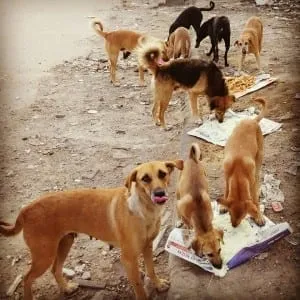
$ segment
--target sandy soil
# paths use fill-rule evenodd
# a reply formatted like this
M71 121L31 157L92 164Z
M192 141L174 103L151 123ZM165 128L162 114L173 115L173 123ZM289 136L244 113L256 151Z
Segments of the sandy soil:
M110 85L103 40L90 29L87 16L97 16L102 19L106 29L127 28L149 33L160 38L166 38L169 25L184 7L160 7L141 1L137 3L110 1L72 1L72 7L57 1L41 3L30 1L25 5L15 1L2 1L0 5L2 18L1 45L1 111L0 194L1 198L0 219L13 221L21 207L44 192L79 187L110 187L122 185L124 178L138 163L154 159L172 159L184 154L188 145L180 144L181 135L186 125L190 123L190 113L184 93L175 95L166 116L173 129L167 132L155 127L150 117L151 103L150 76L146 75L147 87L138 87L138 74L134 72L137 64L134 54L126 61L120 58L118 68L119 88ZM282 181L281 187L285 195L284 211L277 214L268 209L265 214L275 222L288 221L294 230L293 243L300 233L298 196L299 184L299 173L295 176L285 172L294 162L299 161L299 152L295 152L299 146L299 101L294 98L299 89L299 30L299 7L291 1L277 1L273 7L258 8L250 1L218 1L215 11L204 14L204 21L214 14L230 16L232 31L232 44L238 36L246 19L253 15L260 15L264 23L264 40L262 56L262 64L264 71L278 76L278 82L257 93L268 98L270 103L269 118L283 123L282 130L265 138L265 155L263 173L270 172ZM268 296L274 299L296 299L298 289L297 270L299 266L298 245L283 240L272 246L265 260L253 260L245 265L248 271L240 274L247 297L261 299ZM85 270L90 271L92 280L106 285L102 295L107 299L132 299L133 293L119 259L118 249L108 250L106 245L85 236L79 236L66 262L66 267L74 269L78 265L86 264ZM21 235L10 239L0 238L0 299L7 299L6 291L16 276L25 272L31 259ZM222 148L201 141L210 182L212 199L222 193L222 179L221 164L223 156ZM34 284L34 293L38 299L57 299L61 297L51 274L47 273ZM169 276L167 253L163 253L156 257L157 271L164 276ZM230 73L237 67L238 52L232 47L229 53L229 67L223 70ZM81 288L72 299L89 299L97 292L93 289ZM198 49L193 50L193 56L207 59L204 53L209 49L209 41L205 40ZM246 96L234 106L235 110L243 109L251 105L251 96ZM253 75L256 71L255 58L248 58L245 66ZM231 281L231 286L220 286L225 289L241 290L241 282ZM251 284L253 274L260 274L264 271L266 275ZM22 284L15 292L14 299L22 297ZM173 203L169 202L165 210L173 212ZM170 190L173 196L175 179ZM221 57L224 45L220 45ZM200 6L204 6L207 2L201 1ZM209 111L205 104L204 113ZM159 295L165 299L168 295Z

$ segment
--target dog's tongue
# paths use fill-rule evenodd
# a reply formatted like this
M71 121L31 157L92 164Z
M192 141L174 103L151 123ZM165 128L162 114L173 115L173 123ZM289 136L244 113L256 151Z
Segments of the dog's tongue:
M165 64L164 63L163 59L161 58L158 59L158 64L161 65Z
M160 196L154 196L153 198L153 202L156 203L163 203L167 201L168 199L168 197L167 196L163 196L159 197Z

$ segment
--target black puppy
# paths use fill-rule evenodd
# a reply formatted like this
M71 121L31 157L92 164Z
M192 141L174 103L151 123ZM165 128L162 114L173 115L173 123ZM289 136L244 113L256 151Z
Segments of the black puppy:
M188 29L189 29L191 25L194 29L197 35L196 43L195 48L198 48L200 43L199 37L200 27L203 18L202 11L210 11L214 9L215 5L213 1L210 1L210 7L208 8L200 8L193 6L189 7L186 9L181 13L170 27L169 32L169 37L172 32L173 32L179 27L184 27Z
M214 54L213 59L216 63L219 59L218 50L218 43L223 39L225 43L225 53L224 58L225 62L225 66L228 66L227 58L227 54L230 46L230 37L231 33L229 20L225 15L220 17L214 17L210 19L203 23L200 29L198 37L200 43L205 37L209 36L212 44L210 51L206 54L209 56L213 53Z

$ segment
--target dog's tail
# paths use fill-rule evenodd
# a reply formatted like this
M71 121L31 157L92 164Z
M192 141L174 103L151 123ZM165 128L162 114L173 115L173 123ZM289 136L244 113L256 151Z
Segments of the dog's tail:
M212 1L210 1L210 7L208 8L199 8L199 10L204 11L210 11L214 9L215 5L216 4Z
M1 221L0 222L0 233L5 236L12 236L18 234L23 228L23 217L22 213L20 213L16 220L15 224L11 224Z
M105 38L106 38L108 33L103 31L103 27L102 23L98 20L93 20L91 24L92 28L94 29L97 34Z
M189 158L194 160L197 164L198 162L198 161L202 159L202 154L198 143L193 143L191 146L189 154Z
M144 67L148 69L154 74L156 74L158 69L159 69L159 59L161 59L162 55L162 50L160 45L156 44L150 45L152 44L145 43L142 41L137 49L138 57L139 64Z
M265 116L267 108L266 107L266 100L264 98L260 97L256 98L254 98L253 101L262 105L262 109L258 116L254 119L258 122L260 122L261 119Z

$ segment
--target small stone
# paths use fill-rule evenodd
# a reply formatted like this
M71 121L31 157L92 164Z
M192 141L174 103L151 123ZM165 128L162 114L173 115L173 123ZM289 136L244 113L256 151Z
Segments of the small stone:
M6 177L13 177L15 174L12 170L10 171L8 171L6 175Z
M100 253L104 256L106 256L107 255L107 251L103 251Z
M63 274L70 279L72 279L75 275L75 271L71 269L67 268L63 268Z
M77 265L75 268L75 272L79 274L82 274L84 270L84 268L87 266L84 264L80 264L82 265Z
M256 257L256 259L263 260L267 258L268 257L268 253L264 252L266 253L262 253Z
M91 275L89 271L85 271L82 275L81 278L85 280L90 280L91 279Z
M55 117L58 118L64 118L66 116L63 114L56 114Z
M96 110L88 110L87 113L92 114L96 114L99 112Z

